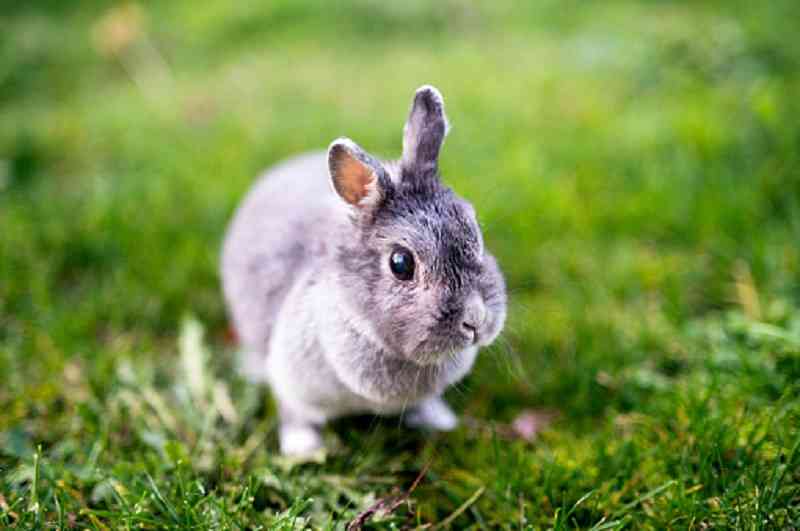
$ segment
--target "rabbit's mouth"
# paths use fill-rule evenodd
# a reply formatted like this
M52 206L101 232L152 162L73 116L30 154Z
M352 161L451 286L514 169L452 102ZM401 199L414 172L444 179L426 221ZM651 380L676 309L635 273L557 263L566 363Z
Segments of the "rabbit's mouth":
M469 323L465 322L461 326L461 330L463 335L467 338L468 343L473 345L478 343L479 334L477 328L473 325Z
M492 343L502 329L505 313L504 301L497 297L484 297L481 293L474 291L461 299L444 306L441 312L416 319L408 319L385 336L387 345L395 346L394 352L419 365L428 365L437 364L465 350L477 347L485 347Z
M478 344L480 336L476 329L468 333L464 332L457 332L437 338L426 338L419 342L410 357L417 363L421 365L432 365L439 364L449 359L463 351Z

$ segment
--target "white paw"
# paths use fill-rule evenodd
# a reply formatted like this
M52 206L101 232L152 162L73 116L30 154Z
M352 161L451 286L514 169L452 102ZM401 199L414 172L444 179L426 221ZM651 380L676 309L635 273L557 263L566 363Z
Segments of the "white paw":
M320 433L318 429L309 425L290 425L281 427L279 436L280 440L280 447L282 454L286 456L305 457L311 456L323 449L323 441Z
M446 403L440 398L434 398L421 403L417 406L406 416L406 424L412 427L442 431L452 431L458 426L458 418Z

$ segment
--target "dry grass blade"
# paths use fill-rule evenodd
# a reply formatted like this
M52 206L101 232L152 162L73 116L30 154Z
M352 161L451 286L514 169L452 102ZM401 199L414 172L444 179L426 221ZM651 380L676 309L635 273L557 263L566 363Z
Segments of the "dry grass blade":
M347 526L347 531L357 531L363 529L364 524L377 513L381 512L386 515L390 514L406 501L417 487L426 474L430 467L430 461L422 469L406 492L381 498L375 503L364 511L358 514Z

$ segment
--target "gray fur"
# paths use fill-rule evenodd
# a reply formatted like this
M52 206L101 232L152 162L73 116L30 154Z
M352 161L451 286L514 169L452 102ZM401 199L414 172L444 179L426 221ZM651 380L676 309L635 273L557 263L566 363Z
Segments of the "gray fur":
M444 112L444 104L442 96L436 88L427 85L417 89L412 105L408 120L404 128L404 134L402 164L412 174L425 173L428 168L435 168L438 162L439 153L449 128L448 122Z
M286 453L309 453L321 445L316 427L335 417L364 412L391 414L411 407L413 423L441 429L453 428L456 419L438 396L470 370L479 347L490 344L502 329L506 312L505 284L495 260L486 250L472 207L442 183L438 174L438 156L447 128L442 97L432 86L418 89L404 132L403 156L400 162L380 162L346 139L335 140L327 152L302 156L277 165L259 180L237 211L225 239L222 258L223 289L233 322L246 353L245 371L252 379L268 382L281 408L281 449ZM412 251L417 271L410 281L396 280L389 268L389 256L399 245ZM342 189L347 170L363 168L370 171L358 174L365 187L357 202Z

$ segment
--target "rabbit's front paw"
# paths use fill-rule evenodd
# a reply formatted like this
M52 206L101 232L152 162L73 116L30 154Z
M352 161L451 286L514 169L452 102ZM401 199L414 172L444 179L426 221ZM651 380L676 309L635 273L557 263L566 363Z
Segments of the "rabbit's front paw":
M410 411L406 418L406 424L411 427L441 431L451 431L457 427L458 423L458 419L456 415L440 396L425 400L419 404Z
M311 456L323 449L323 440L318 428L309 424L291 424L281 426L279 437L281 453L286 456L301 457Z

